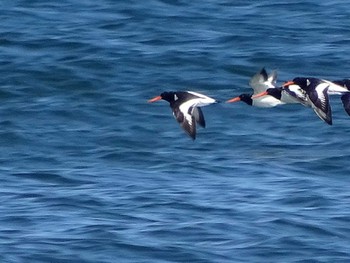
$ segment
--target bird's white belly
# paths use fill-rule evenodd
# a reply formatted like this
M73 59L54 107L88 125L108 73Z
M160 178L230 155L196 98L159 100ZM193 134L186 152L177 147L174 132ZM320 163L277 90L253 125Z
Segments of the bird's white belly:
M278 105L284 104L285 103L271 96L267 95L268 96L260 97L253 99L253 106L260 107L268 108L269 107L274 107Z

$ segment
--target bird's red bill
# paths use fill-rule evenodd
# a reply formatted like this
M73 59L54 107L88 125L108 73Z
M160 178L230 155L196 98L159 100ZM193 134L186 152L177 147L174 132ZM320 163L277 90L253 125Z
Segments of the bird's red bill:
M150 103L163 99L162 98L161 96L157 96L147 101Z
M225 101L228 103L231 103L236 102L241 100L240 97L236 97L234 98L233 98L229 100Z
M252 96L252 99L259 98L257 97L262 97L268 95L268 92L264 91L266 92L262 92Z
M291 85L292 85L296 84L292 81L288 81L286 82L281 86L285 87Z

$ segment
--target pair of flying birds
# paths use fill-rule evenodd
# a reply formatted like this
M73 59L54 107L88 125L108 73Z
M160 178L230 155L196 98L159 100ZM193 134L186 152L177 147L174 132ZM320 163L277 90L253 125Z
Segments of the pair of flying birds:
M253 94L242 94L227 101L229 103L242 101L252 106L261 107L274 107L280 105L294 103L298 103L312 108L319 117L328 124L332 126L332 114L329 99L329 95L340 94L345 111L350 115L350 79L331 81L315 78L298 77L286 82L281 86L276 86L277 73L274 70L269 76L264 68L254 75L251 79L249 83L253 90ZM205 128L205 121L203 113L200 107L219 102L218 101L202 94L191 91L177 91L175 92L164 92L147 102L154 102L162 99L169 102L174 116L186 133L194 140L196 137L196 123Z

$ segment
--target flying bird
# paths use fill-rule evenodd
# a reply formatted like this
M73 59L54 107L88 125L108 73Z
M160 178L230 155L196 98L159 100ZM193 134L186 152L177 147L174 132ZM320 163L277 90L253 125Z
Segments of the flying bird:
M303 90L295 85L292 86L294 87L290 86L288 88L284 87L280 87L270 88L265 91L258 94L252 96L253 99L257 99L266 96L271 96L278 100L280 100L282 105L285 104L298 103L302 103L303 105L306 99L307 99L305 95L304 94Z
M174 92L173 91L169 92L164 92L157 96L147 101L151 103L162 99L169 102L174 116L180 125L189 136L195 141L196 135L196 123L205 128L206 125L203 113L200 107L209 105L210 104L217 103L218 101L202 94L191 91L178 91Z
M306 100L304 101L304 105L310 106L320 118L328 124L332 126L332 114L331 107L329 101L329 95L336 94L342 94L350 92L347 88L330 81L322 79L316 78L312 78L298 77L291 80L282 85L288 90L290 86L294 86L295 85L301 89L301 93L304 93ZM348 104L345 108L346 110L350 108Z
M260 93L264 92L268 89L276 88L275 84L276 84L277 75L277 71L273 71L269 76L264 68L263 68L258 72L250 79L249 84L252 89L253 89L253 93L247 94L249 93L244 93L238 96L228 100L227 103L242 101L251 106L262 107L274 107L281 104L285 104L282 101L272 96L265 96L254 98L253 96Z

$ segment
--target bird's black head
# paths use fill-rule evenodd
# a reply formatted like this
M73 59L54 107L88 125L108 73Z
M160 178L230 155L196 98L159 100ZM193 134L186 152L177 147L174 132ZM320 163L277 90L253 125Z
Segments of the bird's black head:
M297 77L298 78L294 78L292 82L289 84L294 84L299 86L302 89L306 91L314 89L316 86L322 82L322 80L317 78L313 78Z
M300 86L302 88L306 88L308 85L309 87L310 81L308 78L302 77L297 77L295 78L294 78L292 82L296 85Z
M162 99L168 101L168 102L172 102L175 101L175 97L176 93L174 92L162 92L164 93L160 93L162 94L160 95Z
M279 100L281 99L282 93L282 88L270 88L266 90L267 94Z
M153 98L147 101L150 103L152 103L158 101L162 99L168 101L169 103L173 103L177 100L176 93L177 92L164 92L160 94L160 95Z
M253 101L251 97L253 96L250 94L242 94L240 95L239 96L240 100L251 106L252 106Z

